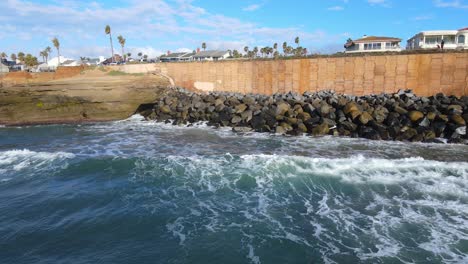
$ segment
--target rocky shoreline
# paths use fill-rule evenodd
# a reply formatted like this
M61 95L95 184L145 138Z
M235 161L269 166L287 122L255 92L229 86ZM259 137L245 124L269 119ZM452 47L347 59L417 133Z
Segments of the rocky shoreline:
M185 125L203 121L214 127L232 127L235 132L248 132L252 131L293 135L301 135L306 134L314 136L332 135L336 136L357 137L375 140L392 140L418 142L443 142L440 138L445 138L450 143L456 143L467 144L466 124L468 120L468 96L459 98L440 94L429 97L418 97L409 90L403 91L393 94L389 94L362 96L353 96L337 94L331 91L325 91L314 93L307 92L301 95L295 93L277 94L271 96L259 95L247 95L221 92L204 94L199 94L179 88L173 90L154 104L143 105L136 111L147 119L179 125Z

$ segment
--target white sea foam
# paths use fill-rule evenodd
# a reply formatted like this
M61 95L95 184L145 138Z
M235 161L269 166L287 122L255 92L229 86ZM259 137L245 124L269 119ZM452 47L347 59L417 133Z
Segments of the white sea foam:
M362 260L372 262L382 258L394 258L403 263L407 262L400 254L405 245L395 234L405 225L409 224L431 230L430 237L415 240L420 248L442 257L448 262L462 262L468 258L467 254L453 249L455 244L467 237L468 215L468 162L441 162L428 160L418 157L394 160L361 156L333 159L296 156L255 154L238 156L228 154L208 156L169 156L155 168L149 160L139 164L136 173L140 177L160 177L161 173L184 184L163 193L165 197L171 193L191 193L188 198L194 202L184 219L168 224L168 229L182 243L187 239L196 238L198 232L216 232L239 228L249 239L250 246L255 240L275 239L293 242L300 246L318 248L327 262L332 263L335 255L351 250ZM358 192L358 196L352 198L321 182L330 178L339 180L346 186L354 186ZM257 184L248 191L235 187L243 175L251 175ZM246 256L254 263L261 260L261 256L256 255L253 248L247 247ZM268 233L249 233L256 225L267 229ZM286 210L291 207L297 208L298 204L303 206L303 212L296 214ZM237 216L236 225L226 217L226 213ZM230 191L230 200L218 198ZM183 197L174 194L174 199L178 201ZM304 234L304 227L311 232Z
M61 161L74 158L75 156L74 154L65 152L39 152L33 151L26 149L21 150L12 150L0 152L0 168L7 171L21 171L27 169L38 169L43 168L55 161Z

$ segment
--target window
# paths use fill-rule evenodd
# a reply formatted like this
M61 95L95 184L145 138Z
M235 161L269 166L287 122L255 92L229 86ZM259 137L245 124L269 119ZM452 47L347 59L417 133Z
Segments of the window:
M458 44L465 44L465 36L463 35L459 35L458 38Z
M390 49L392 47L392 43L388 42L387 42L385 46L386 46L386 49Z
M455 42L455 36L453 35L449 36L445 36L443 37L445 44L454 44Z
M365 44L364 45L364 50L380 50L382 48L382 44L380 43L367 43Z
M437 44L441 42L441 37L439 36L426 36L425 43L426 44Z

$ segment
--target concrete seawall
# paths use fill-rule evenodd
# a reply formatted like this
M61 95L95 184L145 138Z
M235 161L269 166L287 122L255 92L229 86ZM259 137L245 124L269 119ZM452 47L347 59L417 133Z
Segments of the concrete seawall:
M245 93L254 93L270 95L278 92L282 93L292 91L300 93L307 91L334 90L338 93L360 95L396 92L400 89L412 89L417 95L428 96L441 92L450 95L468 95L468 51L458 53L447 53L400 55L367 56L353 57L318 58L286 60L202 62L141 64L117 66L112 67L128 73L153 72L159 72L171 77L174 81L175 85L190 89L194 88L206 91L225 91Z

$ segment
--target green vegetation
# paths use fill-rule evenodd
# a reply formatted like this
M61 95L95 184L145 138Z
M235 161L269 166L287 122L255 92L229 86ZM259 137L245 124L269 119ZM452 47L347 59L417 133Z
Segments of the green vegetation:
M126 73L121 71L113 70L107 73L109 74L107 75L112 76L135 76L137 77L146 75L143 73Z
M31 67L32 66L38 65L38 61L37 57L32 56L31 54L27 54L24 59L24 62L26 65Z

